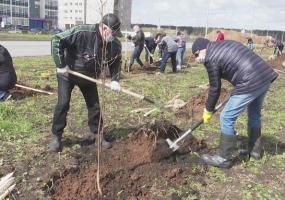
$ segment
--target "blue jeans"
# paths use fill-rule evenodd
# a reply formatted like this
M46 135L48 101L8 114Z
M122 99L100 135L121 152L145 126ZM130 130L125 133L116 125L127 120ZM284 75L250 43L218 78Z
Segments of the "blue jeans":
M265 95L268 90L270 86L270 82L264 86L252 92L244 94L234 95L229 98L229 100L225 106L220 116L220 122L221 130L223 134L231 135L235 135L236 133L234 128L235 122L242 111L244 111L247 106L248 116L248 127L253 128L260 128L261 126L261 111Z
M176 52L177 51L173 52L164 51L162 57L160 68L160 72L164 73L167 62L168 59L171 58L172 66L172 71L175 72L176 72Z
M178 48L176 57L177 59L177 64L178 66L182 66L184 63L184 59L185 47L182 47Z
M1 99L5 96L7 92L2 90L0 90L0 99Z

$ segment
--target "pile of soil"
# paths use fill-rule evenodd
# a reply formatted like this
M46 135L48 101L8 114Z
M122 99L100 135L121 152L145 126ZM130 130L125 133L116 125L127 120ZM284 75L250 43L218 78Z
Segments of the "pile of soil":
M233 40L238 41L243 43L247 43L247 38L251 37L251 33L242 33L237 31L231 30L222 30L220 31L224 32L225 38L227 40ZM272 38L265 36L259 36L255 34L252 34L252 38L254 43L257 44L262 44L267 40ZM213 41L216 39L216 30L215 30L210 33L209 32L208 38Z
M21 100L25 98L34 96L38 95L42 95L44 93L34 92L36 91L27 90L22 88L16 87L15 87L9 91L11 94L12 95L12 99L17 100ZM35 89L39 89L50 92L54 92L54 89L49 85L47 85L43 87L37 86L36 85ZM22 85L24 86L25 85L21 84Z
M33 92L35 91L30 91L20 88L15 87L9 91L11 93L12 97L12 99L16 100L20 100L25 98L28 97L34 96L38 94L39 93Z
M184 57L184 62L187 67L191 67L191 63L195 63L195 57L191 54L186 54L185 59Z
M282 66L282 64L285 60L285 54L281 54L283 55L276 57L276 59L268 61L267 61L269 65L270 65L275 69L281 70L284 71L285 69L285 67Z
M86 167L82 167L74 173L70 173L61 179L57 180L55 190L54 188L52 198L56 200L63 199L104 199L108 200L119 199L151 199L158 181L166 184L158 184L161 186L182 184L191 173L191 165L198 162L197 157L193 158L188 157L188 160L181 163L177 162L177 157L183 153L194 151L199 151L208 152L207 147L204 141L196 139L193 137L181 145L187 150L181 153L170 150L165 142L165 138L175 139L181 131L180 129L166 121L157 121L145 126L137 132L128 137L114 143L112 149L102 151L100 165L100 179L103 196L99 198L98 190L96 186L96 180L98 167L96 163Z
M182 108L175 113L176 117L181 118L192 119L190 120L196 121L200 120L202 116L208 96L209 89L208 91L208 89L203 92L197 95L193 96L189 99L187 104ZM224 101L229 97L230 93L231 92L224 88L223 89L222 87L221 92L217 105Z

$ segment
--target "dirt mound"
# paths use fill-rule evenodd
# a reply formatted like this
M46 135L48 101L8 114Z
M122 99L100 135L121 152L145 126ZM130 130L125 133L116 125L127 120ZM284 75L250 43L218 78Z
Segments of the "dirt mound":
M41 95L44 93L41 93L25 89L19 87L15 87L9 91L11 94L12 95L12 99L16 100L20 100L25 98L28 97L39 95ZM49 92L54 92L54 89L49 85L47 85L43 87L37 86L34 88L37 89L43 90Z
M98 190L96 187L97 165L93 165L83 168L75 173L68 174L63 178L57 181L53 196L53 199L106 199L110 200L115 199L151 199L157 181L165 181L165 183L173 184L179 182L180 184L186 180L183 175L185 173L189 175L191 171L188 165L198 161L191 159L187 165L172 162L176 160L178 153L173 153L166 145L164 138L169 138L174 139L181 130L166 121L156 121L155 123L146 125L139 131L127 138L115 142L113 148L102 152L100 166L100 175L101 185L104 196L99 198L98 195ZM205 143L192 137L187 143L186 147L188 151L202 151L207 150Z
M184 62L187 67L191 67L191 65L189 64L194 63L195 63L195 57L194 56L190 54L186 54L185 59L184 57Z
M195 121L200 120L202 116L203 112L208 96L208 89L203 92L190 98L188 101L188 102L184 108L182 108L176 112L176 116L180 118L184 118L191 119ZM227 89L223 88L222 87L220 97L218 101L217 105L224 101L229 97L230 93Z
M281 54L283 55L276 57L276 59L267 61L269 65L271 65L274 69L278 69L284 71L285 69L285 67L282 66L282 64L285 60L285 54Z
M247 43L247 38L251 37L251 33L244 33L232 30L222 30L220 31L224 32L225 38L227 40L233 40L238 41L243 43ZM252 34L252 36L253 42L258 44L262 44L267 40L271 38L269 37L263 36L259 36L255 34ZM209 39L213 41L216 39L216 30L209 33Z
M12 89L8 92L10 92L12 96L12 99L16 100L20 100L25 98L28 97L34 96L38 94L37 93L32 91L28 91L20 88L16 88L16 87Z

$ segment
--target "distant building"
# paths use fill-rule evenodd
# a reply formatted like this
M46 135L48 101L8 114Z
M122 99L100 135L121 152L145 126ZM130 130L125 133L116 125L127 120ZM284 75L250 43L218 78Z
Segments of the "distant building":
M67 29L76 25L85 23L84 22L84 0L60 0L59 3L58 17L59 17L58 21L58 25L60 29Z
M131 24L131 14L132 0L77 0L60 0L59 3L59 13L58 11L59 18L58 22L59 28L63 29L67 29L76 25L83 24L94 24L99 23L103 15L109 13L113 13L117 14L120 18L122 22L122 29L130 28ZM101 6L101 1L104 3Z
M58 0L30 0L30 13L29 24L29 28L40 28L49 30L50 29L59 27L58 26Z
M58 15L58 0L0 0L0 21L2 26L12 25L32 28L49 29L57 27Z
M45 19L48 26L50 26L47 28L57 28L58 26L58 2L62 0L40 0L41 3L40 8L40 16Z
M1 0L0 3L0 15L1 19L0 20L3 25L3 26L8 25L15 25L28 26L29 24L29 0L17 0L19 1L11 0Z

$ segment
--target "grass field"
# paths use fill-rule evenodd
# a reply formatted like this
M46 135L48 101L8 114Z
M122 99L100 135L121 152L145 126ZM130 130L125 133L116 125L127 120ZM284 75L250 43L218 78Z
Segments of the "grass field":
M25 33L26 34L20 33L12 33L0 32L0 40L7 41L11 40L14 41L31 41L29 40L36 41L43 41L50 40L52 36L51 34L41 34Z
M242 199L246 200L255 199L284 199L285 195L285 161L285 87L285 76L280 74L279 78L275 81L268 93L263 110L263 133L265 137L265 157L259 161L242 162L228 170L224 170L212 167L205 169L198 164L192 166L192 171L197 172L195 176L186 174L187 184L170 187L165 192L165 199L169 199L172 193L177 193L185 199ZM17 188L10 199L50 199L48 194L44 189L44 182L37 179L46 170L58 167L60 160L69 157L81 147L76 144L65 148L60 157L47 154L47 145L51 134L50 130L53 112L58 95L27 95L23 98L10 101L0 104L0 177L12 170L16 171L17 183ZM203 89L193 86L207 83L208 79L204 66L195 64L195 68L189 67L175 74L171 73L168 65L166 75L145 74L129 74L124 72L122 75L121 86L137 93L147 96L160 102L167 102L179 93L182 100L187 101L194 95L201 93ZM115 139L127 137L126 129L137 128L151 120L165 118L183 129L187 129L193 121L176 117L174 112L155 112L149 117L143 117L141 113L131 113L133 109L150 107L151 105L121 93L114 93L99 86L99 91L101 98L101 103L105 105L104 114L105 129L109 131L108 138ZM50 56L44 57L34 57L14 58L18 78L18 82L29 86L42 88L51 87L56 93L57 85L54 65ZM77 87L73 93L68 119L68 124L65 131L65 137L84 137L89 132L87 122L87 114L83 98ZM204 125L194 132L196 137L205 139L210 148L217 148L219 132L218 116L208 125ZM240 135L246 136L246 129L247 119L245 113L237 122L237 129ZM269 51L263 51L263 57L268 57ZM188 193L192 190L198 191L198 193ZM229 89L228 85L223 86Z

